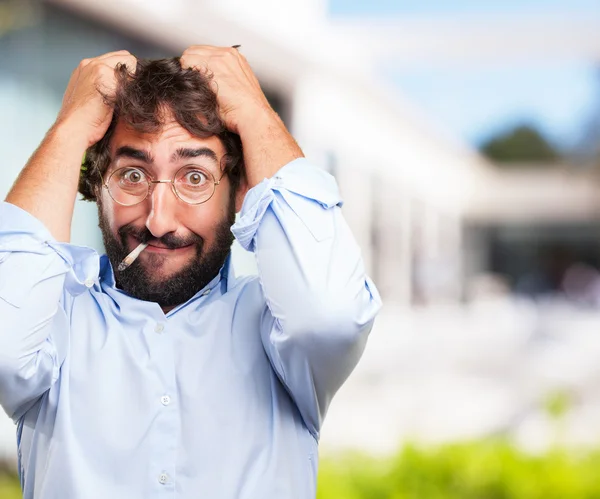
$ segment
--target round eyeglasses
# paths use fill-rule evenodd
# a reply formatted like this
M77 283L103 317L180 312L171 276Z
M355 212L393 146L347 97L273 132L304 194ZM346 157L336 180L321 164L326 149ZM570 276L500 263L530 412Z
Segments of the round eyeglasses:
M124 206L133 206L145 200L151 192L154 184L163 183L170 183L174 194L183 201L191 205L196 205L204 203L212 197L224 174L217 181L209 170L195 165L189 165L179 169L171 180L153 180L143 169L135 167L128 167L120 168L111 173L104 185L112 199L117 203Z

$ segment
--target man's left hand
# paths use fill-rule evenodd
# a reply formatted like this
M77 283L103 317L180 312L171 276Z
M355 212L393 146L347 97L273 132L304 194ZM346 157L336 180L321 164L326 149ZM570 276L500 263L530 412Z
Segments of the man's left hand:
M276 112L272 109L260 87L257 79L245 58L234 47L224 48L208 46L192 46L185 50L180 59L183 68L192 68L212 75L212 80L218 101L221 117L229 130L240 135L243 144L245 171L245 177L248 189L260 183L264 178L270 178L282 167L297 158L303 157L303 153Z
M186 49L180 58L181 64L184 69L193 68L212 75L212 81L219 105L221 117L229 130L235 133L240 133L240 123L245 120L249 120L258 113L274 113L263 92L257 79L244 56L234 47L218 47L202 45L195 45Z

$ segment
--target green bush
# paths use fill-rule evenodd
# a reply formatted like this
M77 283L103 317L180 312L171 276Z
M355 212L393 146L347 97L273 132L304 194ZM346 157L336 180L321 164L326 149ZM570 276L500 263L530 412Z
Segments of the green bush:
M0 478L0 499L22 499L21 489L18 480L15 478Z
M12 465L0 459L0 499L21 499L22 497L19 481Z
M586 453L557 449L538 456L531 455L519 450L509 443L501 440L487 440L429 448L407 445L395 456L384 460L357 454L348 454L337 457L322 458L320 466L317 499L600 499L600 451L591 451ZM0 499L21 499L20 487L16 476L0 468Z
M320 468L317 499L323 499L593 499L600 499L600 452L577 453L564 450L554 450L540 456L533 456L518 450L507 442L494 440L450 445L429 449L408 445L393 458L378 459L355 455L323 459Z

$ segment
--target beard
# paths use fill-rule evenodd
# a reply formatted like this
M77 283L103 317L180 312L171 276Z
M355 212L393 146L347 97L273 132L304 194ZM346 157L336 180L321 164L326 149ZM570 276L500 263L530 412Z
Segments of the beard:
M197 233L185 238L169 233L160 238L155 238L147 228L136 228L131 223L118 228L118 238L113 235L103 214L101 204L98 202L99 224L107 256L112 266L117 287L132 297L146 301L158 303L162 308L173 307L186 302L215 278L223 266L230 253L234 237L230 229L235 221L235 204L231 201L227 218L220 222L216 230L215 241L210 249L205 247L204 239ZM139 242L151 242L173 249L191 245L195 245L196 253L193 259L180 270L163 279L158 278L158 269L168 256L155 254L146 254L148 261L145 267L138 257L124 272L117 272L118 265L131 252L127 245L128 236L132 236Z

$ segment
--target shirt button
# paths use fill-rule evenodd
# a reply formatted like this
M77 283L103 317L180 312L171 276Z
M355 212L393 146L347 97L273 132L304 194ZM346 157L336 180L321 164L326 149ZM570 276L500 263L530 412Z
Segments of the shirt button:
M168 475L165 473L163 473L159 475L159 483L164 484L166 484L168 480Z
M90 278L85 280L84 283L87 288L92 288L94 285L94 280Z
M169 396L167 395L165 395L161 397L161 403L165 406L169 405L171 400Z
M164 330L164 324L160 323L158 323L155 327L155 332L158 333L162 333Z
M205 296L209 294L211 291L211 289L208 289L204 291L201 295L201 296Z

